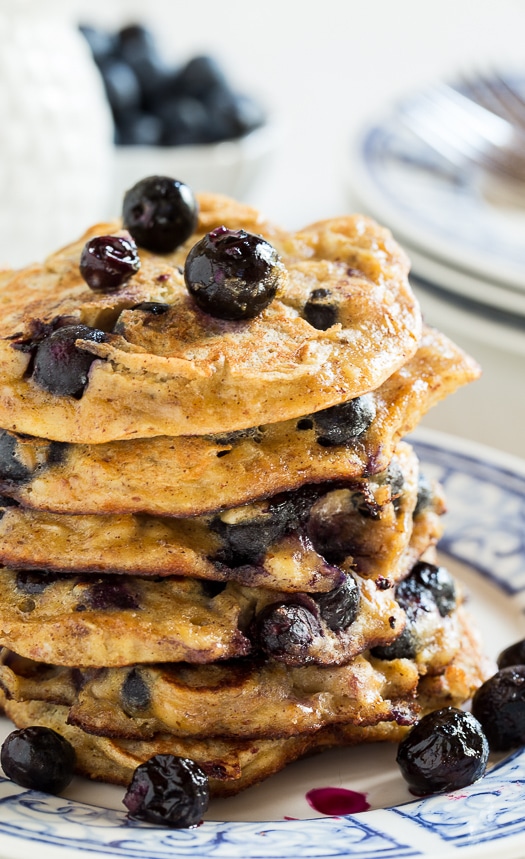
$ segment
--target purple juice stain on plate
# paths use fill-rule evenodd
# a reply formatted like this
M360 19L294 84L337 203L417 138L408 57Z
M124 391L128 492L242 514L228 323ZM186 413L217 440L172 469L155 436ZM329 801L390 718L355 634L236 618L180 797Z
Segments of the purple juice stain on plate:
M323 787L308 791L305 796L308 803L314 810L320 813L328 815L342 815L361 812L369 809L370 805L367 800L366 794L348 789L332 787Z

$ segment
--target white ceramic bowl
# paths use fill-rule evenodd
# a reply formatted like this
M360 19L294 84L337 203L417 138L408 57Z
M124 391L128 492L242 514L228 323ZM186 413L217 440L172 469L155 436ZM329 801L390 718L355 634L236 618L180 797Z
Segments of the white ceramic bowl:
M280 133L276 123L269 122L241 138L217 143L170 147L144 146L115 146L115 156L112 197L108 217L118 216L121 211L123 194L139 180L149 175L165 175L184 181L196 192L222 193L242 200L256 180L263 175L279 143Z

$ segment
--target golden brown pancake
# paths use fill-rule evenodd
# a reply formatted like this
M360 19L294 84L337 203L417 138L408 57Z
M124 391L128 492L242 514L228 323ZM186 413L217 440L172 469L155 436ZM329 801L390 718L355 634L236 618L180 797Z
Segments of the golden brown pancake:
M408 260L388 231L360 214L321 222L292 235L266 224L255 211L225 198L206 195L199 198L201 214L196 233L175 254L160 256L140 250L141 269L114 294L94 293L80 276L79 261L84 243L93 236L119 233L120 224L97 224L75 243L51 256L41 266L33 266L0 278L0 377L0 425L5 429L60 441L98 443L120 439L219 433L296 418L373 391L415 354L421 335L421 314L408 282ZM275 300L255 318L233 322L218 319L199 310L186 290L181 269L189 249L212 226L238 227L244 223L276 244L286 269L285 281ZM78 336L77 348L94 356L86 386L79 397L46 391L33 379L32 362L38 344L64 323L83 324L104 332L101 343ZM316 289L330 295L337 321L325 331L314 327L305 319L305 306ZM170 305L166 313L158 314L137 307L147 301Z
M440 682L420 693L411 691L391 708L387 720L366 725L342 724L325 727L311 733L300 732L290 737L275 739L242 739L179 737L169 733L159 734L148 740L131 740L110 738L87 733L80 728L67 723L70 706L43 700L17 701L0 692L0 698L7 716L20 728L32 725L44 725L56 730L68 739L75 747L78 772L91 778L124 785L129 783L136 767L157 753L169 753L191 758L199 763L210 777L211 796L231 796L273 774L303 755L332 747L377 741L399 741L418 718L426 712L445 706L457 706L469 699L475 690L487 677L487 666L479 650L479 645L468 618L462 617L462 644L453 660L442 670ZM422 678L421 685L426 684L428 679Z
M401 699L408 700L415 692L419 677L417 668L411 660L375 661L366 655L358 655L347 665L330 668L313 665L293 668L272 661L234 660L228 663L194 667L180 663L164 666L137 666L125 669L91 670L80 675L78 671L29 661L8 653L0 667L0 684L10 699L21 701L41 700L69 707L68 723L77 725L88 733L115 738L142 740L164 733L203 739L214 737L245 738L278 738L316 730L329 724L372 724L391 718L391 711ZM407 719L411 719L413 708L407 706Z
M219 581L233 580L248 586L257 586L286 591L327 591L334 587L343 569L375 578L385 577L395 581L407 573L414 560L440 536L439 516L445 508L439 487L434 484L422 505L420 496L419 463L411 446L401 441L387 471L369 478L354 480L343 489L334 489L332 484L319 484L252 504L221 511L217 516L180 519L136 515L109 516L56 514L14 506L5 506L0 522L0 562L11 568L48 570L69 573L111 573L148 576L182 576ZM408 551L413 531L414 543Z
M223 604L234 604L236 595L246 614L244 621L253 656L221 662L207 662L207 654L191 648L191 633L182 610L178 612L164 595L167 611L174 611L174 627L189 656L186 661L139 665L140 652L132 639L129 650L136 656L134 663L119 662L117 655L107 658L112 643L117 653L133 631L133 619L127 629L123 621L123 610L89 610L86 625L102 629L107 645L100 664L95 660L101 649L91 645L88 635L89 661L76 649L56 651L44 663L27 658L29 629L21 627L11 637L14 653L4 649L0 666L0 684L10 698L18 700L40 699L71 706L69 721L92 733L143 740L165 732L182 736L279 737L336 723L372 724L387 718L382 701L406 698L411 688L414 693L420 675L440 675L456 656L466 634L461 590L447 572L437 594L422 583L421 571L438 571L426 562L417 566L401 587L389 594L370 581L359 580L359 603L352 603L348 616L340 614L345 592L336 591L340 609L334 613L335 601L316 603L305 595L287 601L267 602L267 594L254 591L229 593ZM269 611L302 608L302 628L295 614L293 625L284 626L281 613L266 626ZM208 610L211 634L220 605L202 597L190 604L201 609L203 621ZM47 598L52 611L62 592L60 588ZM308 616L318 623L312 636L304 626ZM67 637L69 618L64 615L54 626L63 625L63 635ZM41 622L45 639L49 640L47 617ZM143 631L144 651L151 644ZM81 597L87 606L89 590ZM434 695L432 684L425 694Z
M323 440L323 431L316 427L315 416L252 428L249 432L224 433L215 437L198 436L160 437L89 445L59 443L0 431L0 491L27 506L52 512L80 514L147 513L158 516L195 516L246 503L309 483L351 479L382 471L388 466L400 437L411 431L431 406L477 376L479 371L474 362L442 334L426 327L417 354L369 395L376 415L370 426L351 443L324 447L317 439Z
M63 576L49 578L37 572L19 573L5 569L0 572L0 644L32 659L70 666L95 667L124 666L137 663L184 661L191 663L209 663L235 656L243 656L255 650L256 634L251 628L265 607L289 604L305 606L313 625L310 641L282 658L295 663L339 664L347 662L358 653L375 645L386 645L399 635L405 624L405 614L396 601L393 588L381 589L372 581L351 576L352 596L355 616L347 627L334 631L324 619L322 604L314 595L298 594L293 599L287 594L260 588L243 588L232 582L214 595L209 593L206 584L193 579L169 578L154 580L131 576L82 578Z

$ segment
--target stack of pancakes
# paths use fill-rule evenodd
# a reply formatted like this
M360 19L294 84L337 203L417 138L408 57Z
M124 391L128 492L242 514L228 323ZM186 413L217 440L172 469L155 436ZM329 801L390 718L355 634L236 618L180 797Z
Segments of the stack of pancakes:
M446 571L433 565L444 504L441 489L423 476L413 449L403 438L435 403L478 375L478 366L443 335L424 326L408 281L408 261L388 232L361 215L324 221L292 235L274 226L252 209L222 197L201 194L198 231L175 253L161 256L140 250L141 269L112 294L92 292L79 274L80 252L89 237L119 233L120 224L98 224L81 240L31 268L0 274L2 311L0 350L0 564L0 680L5 712L17 726L48 725L66 736L76 748L79 773L127 785L136 766L161 751L192 758L209 774L212 795L231 795L267 776L299 756L334 745L400 737L425 711L465 701L484 678L483 661L457 585ZM254 319L231 323L200 312L186 290L182 272L187 252L203 234L220 225L262 235L278 249L287 279L277 298ZM103 332L103 336L76 340L76 348L92 357L82 394L70 396L43 389L33 375L37 346L58 328L82 324Z

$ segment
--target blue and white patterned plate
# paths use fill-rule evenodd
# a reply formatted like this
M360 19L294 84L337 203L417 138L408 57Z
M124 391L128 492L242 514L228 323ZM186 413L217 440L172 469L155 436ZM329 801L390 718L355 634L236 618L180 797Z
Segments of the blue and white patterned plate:
M493 763L485 777L470 787L455 792L413 801L395 765L395 748L380 744L362 749L337 750L294 764L282 773L237 798L213 803L205 823L191 831L175 831L128 821L121 807L122 790L77 780L65 797L53 797L19 788L5 779L0 779L0 856L4 859L25 859L33 853L41 859L68 859L118 857L125 859L173 859L211 857L218 859L404 859L411 856L426 859L480 859L497 855L501 859L525 858L525 749ZM442 548L446 562L464 581L471 596L472 610L485 634L488 652L494 657L500 649L525 634L522 612L525 601L525 462L440 433L419 430L414 439L426 473L439 477L446 490L449 508ZM372 810L354 815L330 817L315 815L305 802L305 791L328 784L366 791Z
M391 228L399 240L438 260L445 261L452 267L486 281L488 285L500 285L519 292L525 292L525 208L520 209L497 202L493 190L475 171L453 169L403 125L402 116L407 104L416 105L423 95L417 93L398 103L376 120L371 120L353 143L347 166L349 188L363 209Z

